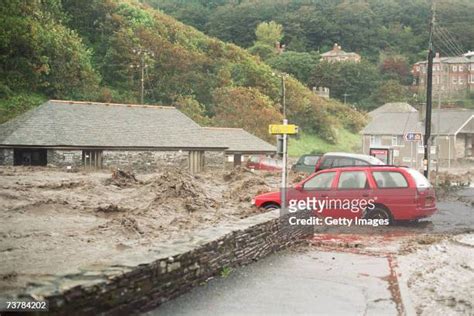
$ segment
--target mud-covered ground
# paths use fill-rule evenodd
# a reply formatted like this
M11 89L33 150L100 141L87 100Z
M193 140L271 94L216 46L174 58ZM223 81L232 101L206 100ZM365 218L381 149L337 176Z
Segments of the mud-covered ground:
M118 258L147 254L160 242L172 240L199 230L225 222L254 215L261 211L251 206L250 201L255 194L277 188L279 183L279 175L242 169L210 171L194 176L179 169L166 169L157 173L136 175L119 172L67 172L43 168L14 168L2 167L0 171L0 296L17 293L29 283L52 275L73 274L80 270L99 269L110 265ZM395 258L399 266L394 268L398 274L400 287L405 285L405 292L414 311L422 315L445 314L468 315L474 313L474 241L474 187L455 187L452 183L467 185L471 180L471 174L462 172L462 177L453 178L448 175L443 176L443 185L437 190L439 211L429 218L416 223L399 223L395 226L347 229L338 227L321 227L316 229L312 244L324 251L344 251ZM292 174L290 182L295 183L305 176Z
M195 176L178 169L166 169L159 173L134 175L120 172L67 172L43 168L14 168L2 167L0 171L0 294L13 293L38 277L53 274L59 275L77 272L80 268L107 266L117 256L148 251L151 245L180 236L233 219L248 217L260 211L250 205L251 198L258 192L264 192L278 186L278 175L269 173L256 173L243 169L211 171Z

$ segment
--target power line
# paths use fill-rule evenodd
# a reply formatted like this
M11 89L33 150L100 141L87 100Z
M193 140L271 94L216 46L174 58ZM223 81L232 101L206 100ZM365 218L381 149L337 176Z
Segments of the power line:
M455 46L463 53L465 51L461 44L459 43L451 33L448 28L444 27L446 28L441 28L441 30L445 32L452 40Z
M459 51L457 49L452 43L449 38L448 39L444 33L442 33L438 28L436 29L435 30L435 34L441 44L447 49L450 54L450 55L455 56L459 55Z
M454 48L443 39L443 37L437 33L435 35L435 40L436 38L439 40L435 41L435 45L437 49L442 50L443 55L448 56L457 56L458 54Z
M438 26L435 30L438 37L442 39L446 46L447 45L453 51L455 52L455 55L462 55L463 53L463 49L457 44L455 39L446 32L443 28L439 27Z

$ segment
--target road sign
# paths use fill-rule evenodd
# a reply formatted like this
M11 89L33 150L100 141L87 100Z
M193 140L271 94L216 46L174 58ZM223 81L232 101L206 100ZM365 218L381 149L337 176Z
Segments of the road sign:
M404 135L404 137L406 141L422 141L422 135L421 133L409 132Z
M269 133L273 135L286 134L288 134L293 135L298 133L298 126L293 124L283 125L276 124L273 124L269 125Z

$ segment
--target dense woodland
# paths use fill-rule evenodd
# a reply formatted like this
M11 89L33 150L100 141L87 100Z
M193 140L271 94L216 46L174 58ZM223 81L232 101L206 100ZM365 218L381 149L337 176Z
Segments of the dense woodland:
M408 96L406 87L410 82L409 64L425 55L429 7L426 1L378 0L356 1L298 1L282 0L242 1L220 0L211 1L131 0L37 0L33 1L12 0L2 3L0 14L0 122L19 114L49 98L136 103L140 101L140 70L137 65L146 64L144 103L175 105L203 125L238 126L269 140L273 139L267 133L268 123L281 121L281 73L291 74L286 80L286 97L289 119L300 126L303 131L329 143L341 141L341 135L358 132L366 122L363 110L388 101L399 101ZM474 31L471 23L473 1L453 0L457 5L439 5L439 19L448 25L462 47L473 47ZM329 49L336 41L346 50L359 52L364 60L359 64L350 63L330 64L319 62L319 54ZM343 94L348 94L349 107L336 100L326 100L311 92L310 86L330 86L333 96L342 100ZM272 46L276 39L287 45L285 53L277 55Z
M332 96L342 101L345 93L349 102L360 108L369 109L389 101L408 101L414 103L413 94L408 88L412 81L410 74L411 66L414 62L426 59L429 34L429 22L431 15L432 0L237 0L143 0L184 22L194 26L205 33L248 49L273 67L292 74L309 87L323 85L330 88ZM474 49L474 0L436 0L436 26L446 31L449 37L449 42L442 38L434 38L435 49L446 57L453 54L453 44L466 51ZM286 47L287 53L277 56L269 48L258 40L255 30L260 23L272 21L282 26L281 36L277 37ZM320 53L330 50L335 42L340 44L344 50L357 52L362 55L364 62L358 65L350 64L330 64L318 63ZM459 100L459 105L468 104L474 105L474 100Z
M268 65L238 46L209 37L163 13L136 1L102 1L96 0L86 1L64 0L22 1L7 1L0 9L0 21L2 32L0 39L0 100L2 122L49 98L87 100L110 102L140 102L140 70L135 67L143 61L147 66L145 70L145 103L175 105L200 123L208 125L243 127L266 139L273 140L268 134L268 124L281 121L281 79ZM362 114L338 102L322 99L314 94L295 78L289 76L286 80L286 96L289 118L308 133L315 134L329 142L336 142L339 129L357 132L366 121Z

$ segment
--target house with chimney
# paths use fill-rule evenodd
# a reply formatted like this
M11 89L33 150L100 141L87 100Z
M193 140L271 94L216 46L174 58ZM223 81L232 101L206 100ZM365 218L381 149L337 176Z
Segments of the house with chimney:
M361 57L359 54L352 52L345 52L342 48L341 46L336 43L333 46L332 50L325 53L321 54L321 61L334 62L355 62L357 63L361 61Z

